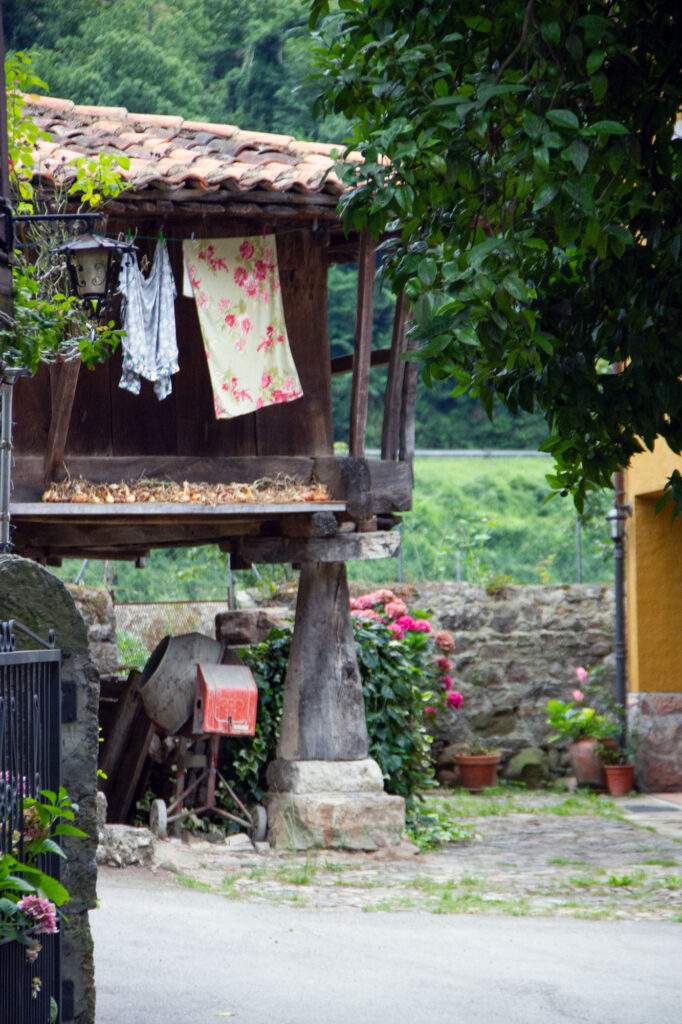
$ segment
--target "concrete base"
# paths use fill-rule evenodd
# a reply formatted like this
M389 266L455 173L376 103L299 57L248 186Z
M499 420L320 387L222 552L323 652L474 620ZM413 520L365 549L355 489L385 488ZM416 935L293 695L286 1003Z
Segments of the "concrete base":
M318 848L333 848L370 851L399 844L403 835L405 822L405 805L403 797L384 794L381 771L374 760L367 758L355 761L292 761L279 759L271 763L267 770L268 791L263 799L268 815L268 839L271 846L279 849L300 850Z
M636 779L638 788L646 792L673 792L682 790L682 693L644 693L628 695L628 728L636 740Z

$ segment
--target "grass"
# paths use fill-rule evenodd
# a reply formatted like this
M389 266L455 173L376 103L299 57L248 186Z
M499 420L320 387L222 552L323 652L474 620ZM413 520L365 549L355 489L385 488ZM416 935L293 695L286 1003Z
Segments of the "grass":
M473 795L463 790L453 790L448 796L426 797L424 804L426 811L430 808L457 818L500 817L519 814L544 814L562 817L587 815L626 820L617 805L606 796L589 793L564 794L553 791L540 791L521 790L517 787L512 788L502 784L490 790L484 790L481 794Z
M179 873L175 876L177 881L182 886L207 892L212 891L212 887L210 884L188 876Z

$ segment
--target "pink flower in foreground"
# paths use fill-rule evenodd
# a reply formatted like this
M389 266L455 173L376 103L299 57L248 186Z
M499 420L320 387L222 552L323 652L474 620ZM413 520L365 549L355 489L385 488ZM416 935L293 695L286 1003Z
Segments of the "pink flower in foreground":
M455 643L451 634L447 631L441 630L434 635L434 642L439 649L445 652L452 652L455 648Z
M446 674L450 672L452 665L450 661L447 657L443 656L439 656L436 660L436 665L438 670Z
M17 908L35 921L34 932L39 933L52 934L58 932L56 905L47 898L42 898L35 894L30 894L17 902Z
M357 612L357 616L360 618L372 621L380 622L382 621L380 615L373 609L362 609Z
M447 694L446 703L451 706L455 709L459 709L462 705L463 701L462 693L452 690Z
M572 696L573 700L577 702L581 702L584 700L584 696L583 692L579 689L572 690Z
M575 669L575 674L578 681L583 686L587 681L587 672L584 667L580 666Z
M441 682L442 688L446 691L451 691L453 686L453 679L449 676L444 676L439 679L440 684Z
M407 631L416 630L416 623L413 617L408 615L404 615L399 617L396 621L396 623L402 630Z
M401 628L397 623L393 622L388 625L388 630L398 639L404 639L404 632Z
M407 608L404 602L398 599L387 601L384 606L384 614L390 619L396 619L406 614Z

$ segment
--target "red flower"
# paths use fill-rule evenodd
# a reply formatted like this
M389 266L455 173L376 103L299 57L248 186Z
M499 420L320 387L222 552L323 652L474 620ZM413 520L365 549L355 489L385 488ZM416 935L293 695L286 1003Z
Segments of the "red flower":
M454 709L458 709L462 706L463 700L461 693L451 690L447 695L446 699L446 703L453 707Z
M248 274L244 267L237 267L234 271L234 279L236 284L241 287L248 278Z
M255 250L253 245L249 241L245 239L242 243L239 249L240 254L244 260L249 260L253 255Z
M266 277L268 268L262 260L257 260L255 264L254 270L255 276L258 280L264 280Z

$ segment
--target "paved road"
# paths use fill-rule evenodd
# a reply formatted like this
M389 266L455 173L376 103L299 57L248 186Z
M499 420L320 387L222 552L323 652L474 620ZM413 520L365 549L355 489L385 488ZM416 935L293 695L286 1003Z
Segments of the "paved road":
M100 908L90 915L96 946L98 1024L214 1024L222 1018L240 1024L447 1024L472 1021L489 1024L678 1024L682 1019L682 987L679 974L682 927L679 923L648 921L595 921L497 916L438 916L420 913L365 913L350 910L324 911L230 901L218 895L181 887L165 872L103 870L99 879Z

